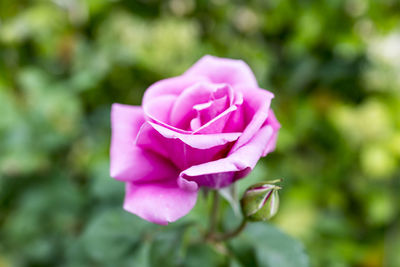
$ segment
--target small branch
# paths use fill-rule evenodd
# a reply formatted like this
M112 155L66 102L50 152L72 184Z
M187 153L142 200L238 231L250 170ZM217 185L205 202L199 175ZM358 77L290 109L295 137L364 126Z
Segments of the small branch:
M219 212L219 193L217 190L213 190L212 193L212 206L210 212L209 228L205 236L205 239L209 241L215 242L219 242L227 240L232 238L236 236L242 232L247 224L247 220L244 217L241 223L237 228L232 231L224 233L218 233L217 231Z
M234 230L230 232L220 234L216 234L211 237L211 239L218 242L227 240L232 238L240 234L245 228L247 224L247 221L244 217L240 225Z

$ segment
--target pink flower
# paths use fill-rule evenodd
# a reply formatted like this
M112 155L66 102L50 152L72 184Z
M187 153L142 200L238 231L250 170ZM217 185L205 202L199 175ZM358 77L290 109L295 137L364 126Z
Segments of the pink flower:
M246 63L240 60L204 56L182 75L157 82L148 88L143 98L142 107L117 104L113 104L111 114L112 134L110 156L110 176L126 183L126 194L124 204L124 209L154 223L167 224L176 220L187 214L195 204L199 187L220 188L227 186L250 173L259 159L274 150L280 125L269 106L274 94L259 88L254 75Z

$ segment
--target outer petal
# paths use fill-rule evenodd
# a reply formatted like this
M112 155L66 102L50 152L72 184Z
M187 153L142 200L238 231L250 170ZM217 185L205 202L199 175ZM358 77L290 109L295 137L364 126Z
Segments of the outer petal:
M149 122L148 122L155 130L163 136L168 139L178 139L184 143L194 148L202 149L206 149L221 145L227 144L227 143L235 141L241 136L241 133L228 133L206 134L183 134L175 132L169 129L159 125Z
M190 191L182 189L178 186L175 179L171 181L152 183L139 184L131 183L127 183L126 188L126 194L124 204L124 209L139 216L144 219L157 224L165 225L169 222L173 222L187 214L192 209L196 202L197 198L197 191Z
M149 87L146 91L143 97L142 103L144 106L147 102L152 101L158 97L168 95L173 95L177 96L181 94L185 89L199 82L208 82L207 77L199 76L187 76L181 75L183 76L178 76L158 81Z
M190 135L177 133L161 126L147 121L142 127L138 135L137 141L137 145L144 149L149 150L173 161L178 168L182 170L194 165L212 161L218 158L225 157L231 148L231 143L237 140L241 133L230 133L201 135Z
M170 125L170 115L175 102L178 97L174 95L170 95L166 94L167 95L162 95L152 100L147 101L147 103L143 105L143 109L146 119L155 122L166 127L182 133L187 132L187 131L180 129Z
M270 108L267 120L265 123L265 125L270 125L273 129L273 134L270 141L266 147L264 151L262 156L264 156L271 152L275 150L278 134L278 132L281 127L280 123L278 121L275 116L273 111Z
M111 124L112 132L110 154L110 176L116 179L123 181L154 180L163 179L167 177L176 177L178 172L172 163L165 159L149 151L145 151L135 145L135 140L140 128L144 122L143 113L141 107L118 104L113 104L111 114Z
M242 84L246 85L250 87L259 88L255 77L253 73L249 67L244 61L224 58L220 58L208 55L206 55L198 61L188 70L184 74L184 76L204 76L209 78L212 82L217 83L227 83L231 85Z
M240 87L236 89L239 90L243 93L244 99L243 103L240 110L237 112L241 112L243 118L250 118L241 136L235 144L232 149L234 151L247 143L259 130L264 124L268 116L271 100L273 99L274 95L270 92L266 90L260 89L247 90Z
M272 137L273 133L273 129L269 124L260 129L246 145L241 147L226 157L218 160L209 162L202 164L193 166L181 172L178 182L182 188L192 188L193 184L215 188L219 188L224 187L245 176L252 170L258 161Z

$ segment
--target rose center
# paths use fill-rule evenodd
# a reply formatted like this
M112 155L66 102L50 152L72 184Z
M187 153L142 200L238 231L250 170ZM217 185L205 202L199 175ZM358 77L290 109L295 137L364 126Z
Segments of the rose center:
M192 131L196 131L196 130L216 117L232 105L233 99L233 93L231 88L227 86L224 86L219 88L210 95L209 101L203 103L197 104L193 106L193 110L195 111L196 115L190 122L190 127Z

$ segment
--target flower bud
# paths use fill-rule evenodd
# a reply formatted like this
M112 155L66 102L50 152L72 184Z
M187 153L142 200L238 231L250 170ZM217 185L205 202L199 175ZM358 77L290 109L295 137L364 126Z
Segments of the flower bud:
M273 184L282 181L280 180L273 180L275 181L264 182L256 184L248 188L245 192L241 200L241 205L242 213L248 220L255 221L265 221L269 219L274 216L277 212L279 205L279 201L278 190L282 188Z

